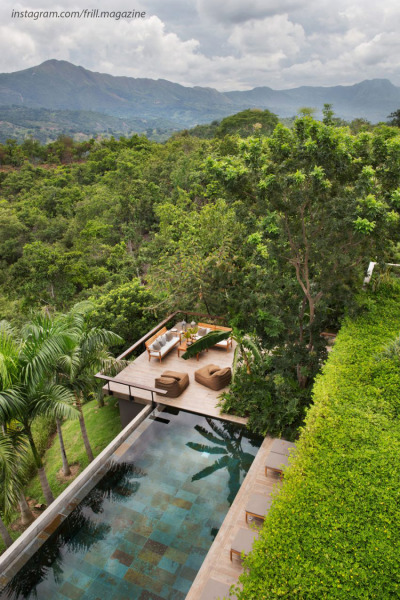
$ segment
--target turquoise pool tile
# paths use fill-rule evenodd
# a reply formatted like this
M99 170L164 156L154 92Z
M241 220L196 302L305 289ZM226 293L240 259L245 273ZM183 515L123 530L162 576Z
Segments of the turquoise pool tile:
M88 574L81 572L76 569L74 569L72 574L68 577L68 581L72 584L82 589L87 589L93 582L96 577L99 573L97 573L94 577L90 577Z
M158 487L163 491L168 494L172 496L173 496L177 493L178 487L174 485L171 485L168 481L164 481L160 479Z
M160 519L163 515L164 514L164 510L156 507L151 506L147 506L143 511L145 515L152 519L156 519L156 520Z
M181 566L181 564L165 556L164 555L158 564L158 567L163 569L173 574L175 574Z
M198 496L197 495L190 492L186 491L183 489L179 489L176 494L176 497L182 498L186 500L187 500L193 504L196 502Z
M162 531L159 529L154 529L150 536L150 539L155 541L160 542L168 546L174 539L176 534L172 533L166 533Z
M167 600L185 600L187 594L182 592L178 590L173 588L170 592L168 596L167 595Z
M70 600L81 600L85 592L84 590L78 587L67 581L68 582L64 582L60 589L60 591L64 596Z
M128 570L129 566L127 566L121 563L117 560L113 558L110 558L105 564L103 568L108 573L116 576L120 579L124 579L123 578Z
M179 577L175 582L173 588L185 594L187 594L192 584L192 582L184 578Z
M103 600L135 600L139 598L143 590L140 586L134 584L126 581L123 581L118 584L112 596Z

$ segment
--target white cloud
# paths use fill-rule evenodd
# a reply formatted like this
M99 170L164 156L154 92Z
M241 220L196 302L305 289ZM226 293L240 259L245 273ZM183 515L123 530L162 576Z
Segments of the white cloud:
M294 56L305 43L305 34L302 26L290 21L287 14L283 15L278 15L260 20L251 20L241 26L235 26L228 40L234 47L241 50L242 54L251 53L262 54L267 55L271 53L278 54L282 56Z
M242 89L265 85L284 88L300 85L328 85L352 83L368 78L389 77L395 84L400 85L400 45L398 33L400 26L400 13L397 0L384 0L378 5L371 0L336 0L334 4L329 0L227 0L193 0L188 5L187 0L138 0L134 7L146 11L147 17L142 20L83 19L57 20L16 20L11 18L11 9L26 9L24 3L16 4L11 0L3 0L0 9L0 72L8 72L31 67L51 58L67 60L95 71L137 77L162 78L188 85L211 86L221 90ZM64 0L63 4L54 5L52 0L31 0L29 9L76 10L86 6L75 0ZM98 0L96 6L101 10L115 10L109 0Z
M227 0L223 1L209 0L197 0L197 5L200 15L204 16L225 24L244 23L253 19L263 19L266 17L284 13L300 7L306 3L306 0L247 0L245 3L241 0ZM315 4L312 0L308 3Z

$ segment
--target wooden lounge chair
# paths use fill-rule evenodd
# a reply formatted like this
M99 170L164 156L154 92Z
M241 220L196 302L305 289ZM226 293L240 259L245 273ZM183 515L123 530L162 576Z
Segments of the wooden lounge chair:
M287 441L283 439L281 439L275 438L271 446L271 452L272 452L289 456L288 455L290 454L290 450L296 448L296 444Z
M155 379L155 387L159 389L166 390L167 392L164 396L175 398L179 396L189 385L189 378L187 373L182 373L168 370L164 371L160 377Z
M228 598L230 586L229 585L210 578L207 582L203 590L200 600L221 600L225 597ZM229 598L234 598L237 596L232 596Z
M284 467L288 466L288 459L289 459L288 455L273 453L275 452L270 452L265 464L265 475L268 476L268 469L282 476Z
M252 494L248 502L245 510L246 516L246 522L248 522L248 516L253 517L264 520L267 513L271 505L272 501L268 496L261 494Z
M250 529L241 528L237 533L232 543L230 551L230 560L233 561L233 553L241 558L242 554L247 555L252 549L253 544L254 540L258 538L258 532Z

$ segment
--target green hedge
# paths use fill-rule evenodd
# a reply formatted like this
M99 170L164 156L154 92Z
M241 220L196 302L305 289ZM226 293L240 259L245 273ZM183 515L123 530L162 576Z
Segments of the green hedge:
M341 330L329 359L314 386L314 403L309 411L298 444L297 456L285 477L284 484L265 522L261 537L245 564L250 570L241 576L243 590L238 595L239 600L264 600L277 598L332 599L387 599L400 597L400 366L398 358L382 358L382 350L400 334L400 285L393 281L364 298L365 313L354 320L348 319Z

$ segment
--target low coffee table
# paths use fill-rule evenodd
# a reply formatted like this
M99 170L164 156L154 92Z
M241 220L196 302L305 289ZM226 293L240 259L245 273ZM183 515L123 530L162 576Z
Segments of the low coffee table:
M178 347L178 357L180 357L180 353L182 352L183 353L187 350L188 346L187 345L187 341L185 338L184 341L183 339ZM199 359L199 356L200 352L196 354L196 358L198 362ZM206 349L206 352L208 352L208 349Z

